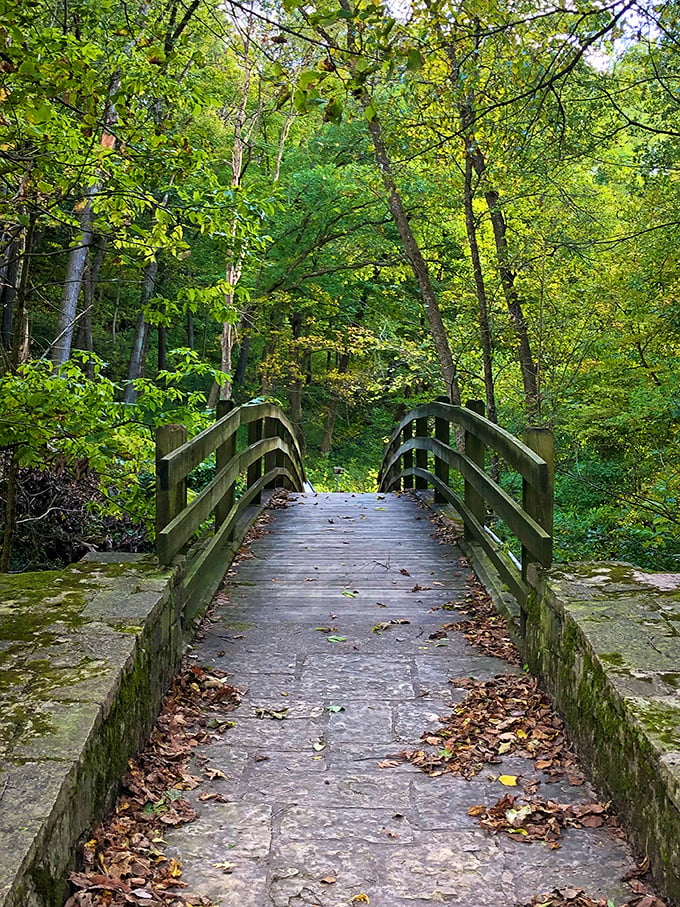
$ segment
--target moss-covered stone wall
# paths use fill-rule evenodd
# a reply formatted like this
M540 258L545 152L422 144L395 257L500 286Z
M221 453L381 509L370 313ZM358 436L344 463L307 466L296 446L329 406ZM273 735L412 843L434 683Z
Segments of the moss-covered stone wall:
M614 802L641 853L648 854L654 876L664 891L676 904L680 903L680 575L648 573L623 564L576 564L548 571L530 567L529 580L533 589L526 607L526 634L522 644L526 661L544 680L564 717L581 756L588 762L598 782Z
M152 556L100 555L64 570L0 577L0 874L0 906L5 907L62 907L66 895L65 878L74 858L76 844L108 806L129 759L145 741L183 650L181 571L177 568L161 571Z

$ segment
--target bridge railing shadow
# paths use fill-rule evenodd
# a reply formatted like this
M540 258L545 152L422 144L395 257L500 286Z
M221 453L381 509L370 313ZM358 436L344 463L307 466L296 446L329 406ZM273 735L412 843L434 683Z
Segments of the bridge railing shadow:
M486 418L482 400L468 400L466 406L453 405L441 399L417 407L405 416L390 436L379 473L380 490L386 492L398 490L434 488L435 503L449 503L463 519L465 540L481 547L521 606L526 602L528 591L526 579L528 565L534 561L548 568L552 562L553 536L553 437L549 429L537 428L527 430L522 441ZM501 459L522 477L521 502L514 499L489 472L492 457ZM521 545L521 558L518 563L502 549L497 538L486 524L491 513L503 521ZM453 487L452 474L462 477L462 493Z

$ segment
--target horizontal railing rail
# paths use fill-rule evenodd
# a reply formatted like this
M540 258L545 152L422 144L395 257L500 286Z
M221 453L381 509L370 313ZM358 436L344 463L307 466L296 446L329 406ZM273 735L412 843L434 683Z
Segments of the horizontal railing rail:
M435 503L449 503L463 519L466 540L480 545L520 604L525 603L527 594L526 574L529 562L537 562L547 567L552 563L553 537L553 435L544 428L528 429L522 441L484 417L482 401L470 400L464 408L439 400L417 407L405 416L390 436L378 477L381 491L435 488ZM491 453L522 476L522 501L515 500L486 470L487 453ZM485 525L490 512L501 519L521 544L521 558L519 565L501 548L497 536ZM449 479L452 470L463 478L463 496L450 486ZM459 441L458 446L451 446L452 426Z
M197 535L198 530L213 516L215 533L202 541L187 567L184 584L190 599L193 587L205 581L207 574L224 571L238 544L237 529L247 507L259 503L262 491L267 488L281 487L301 491L305 481L300 448L293 428L279 407L270 403L251 403L236 407L228 400L218 403L216 422L188 441L184 425L161 425L156 432L156 550L160 563L167 566ZM187 503L187 478L190 472L215 453L217 474L191 501ZM239 428L247 425L247 446L240 451ZM245 488L237 497L237 484L242 478Z

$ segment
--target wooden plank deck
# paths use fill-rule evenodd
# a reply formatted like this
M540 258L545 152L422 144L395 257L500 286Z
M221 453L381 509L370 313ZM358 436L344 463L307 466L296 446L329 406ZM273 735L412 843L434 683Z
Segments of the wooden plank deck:
M368 904L372 907L419 907L444 903L469 907L511 907L563 884L586 888L592 897L610 897L619 903L630 893L618 880L633 861L626 845L605 829L569 829L560 851L486 834L467 811L474 803L492 803L507 791L495 778L503 772L530 776L536 772L526 760L508 759L469 782L452 776L429 778L407 763L389 769L377 766L388 756L417 745L421 734L463 697L448 681L452 677L488 678L515 670L500 660L480 655L458 633L446 641L429 639L430 633L457 615L433 609L464 596L471 573L457 549L436 539L426 513L405 495L292 494L288 508L274 512L270 532L252 544L252 553L231 576L216 617L192 655L200 663L232 671L234 684L248 690L231 729L211 745L199 747L195 757L196 774L214 768L223 774L208 785L228 802L199 802L200 789L192 793L200 819L166 835L172 854L181 859L189 889L225 907L288 907ZM588 800L590 790L543 783L543 796ZM261 709L289 710L282 721L256 717ZM410 621L377 634L372 627L390 619Z

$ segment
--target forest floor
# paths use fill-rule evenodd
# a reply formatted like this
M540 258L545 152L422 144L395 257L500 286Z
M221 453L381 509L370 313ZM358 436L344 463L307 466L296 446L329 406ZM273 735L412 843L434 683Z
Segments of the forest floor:
M523 670L503 624L444 523L433 525L418 503L405 495L293 494L262 519L229 575L171 692L146 752L132 765L115 812L85 846L83 870L73 875L74 894L68 907L108 904L219 905L223 907L335 907L365 904L375 907L422 907L443 903L465 907L595 907L599 905L664 906L648 883L645 863L636 864L619 823L592 787L565 739L563 725L534 679Z

